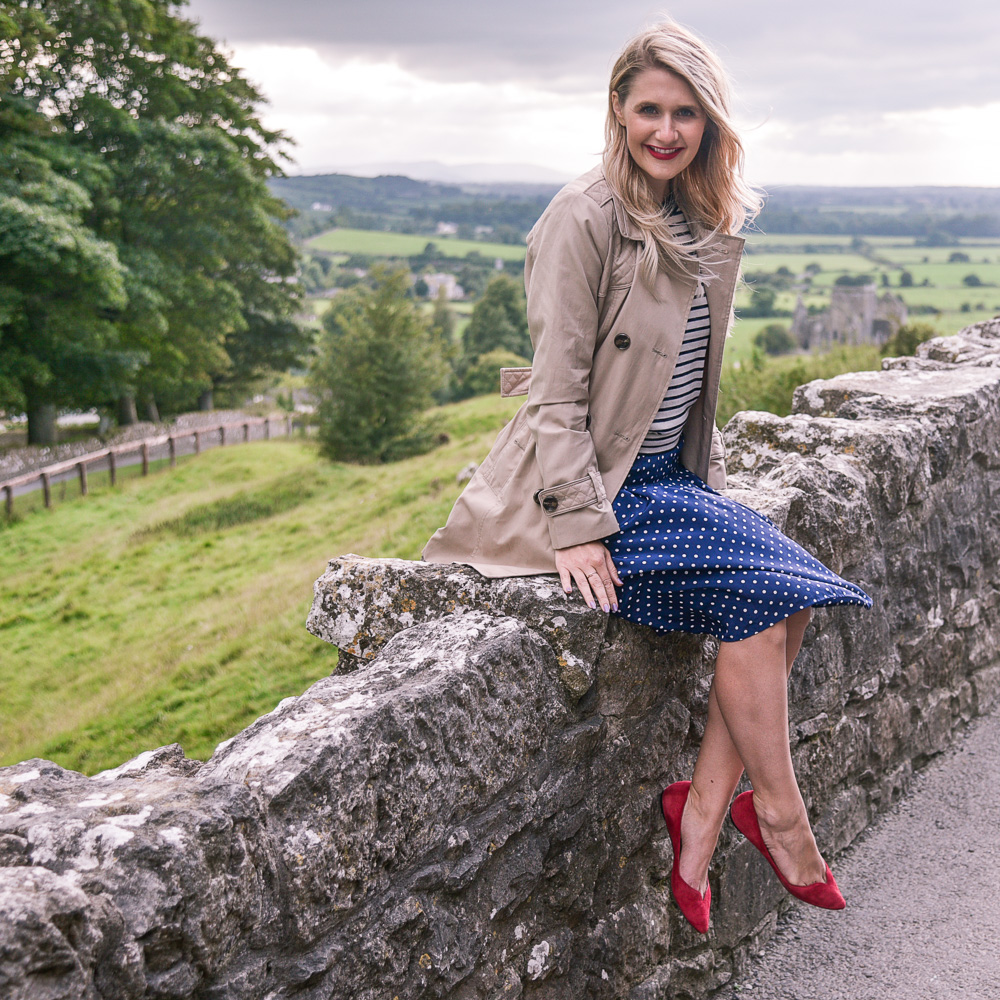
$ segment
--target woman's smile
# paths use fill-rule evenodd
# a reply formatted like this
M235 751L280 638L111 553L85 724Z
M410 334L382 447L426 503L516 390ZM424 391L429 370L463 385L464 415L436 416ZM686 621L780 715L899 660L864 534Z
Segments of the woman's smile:
M671 160L680 155L683 151L683 147L664 148L648 145L645 148L649 151L651 155L658 159L665 160Z

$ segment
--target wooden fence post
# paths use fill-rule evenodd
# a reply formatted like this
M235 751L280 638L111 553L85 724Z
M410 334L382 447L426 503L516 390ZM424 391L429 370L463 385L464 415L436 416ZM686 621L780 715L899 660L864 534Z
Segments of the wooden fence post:
M194 433L195 445L195 453L200 455L201 447L200 432L196 429Z
M149 447L147 442L143 441L141 446L142 468L142 475L147 476L149 472Z
M289 414L286 418L286 436L292 436L292 418Z
M220 446L225 446L226 442L226 430L225 425L220 425L219 429L220 433Z
M12 518L13 514L13 490L11 486L4 486L5 498L5 506L7 518Z
M265 440L270 440L270 418L269 416L264 419L264 436Z
M176 467L176 448L175 439L172 435L168 436L169 460L170 467Z
M44 506L47 508L51 508L51 491L49 475L42 471L41 476L43 491Z
M109 474L111 486L115 486L117 481L117 464L115 450L109 450Z
M80 485L81 496L85 496L88 495L88 487L86 463L80 461L77 465L78 474Z
M243 424L243 433L244 443L249 442L249 426L250 426L248 422Z

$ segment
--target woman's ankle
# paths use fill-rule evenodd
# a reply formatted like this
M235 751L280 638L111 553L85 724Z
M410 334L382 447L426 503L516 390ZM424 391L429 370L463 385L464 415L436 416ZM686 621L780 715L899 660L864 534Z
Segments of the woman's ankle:
M799 831L811 831L807 810L800 796L796 796L794 800L772 799L754 789L753 804L761 828L776 834L789 834Z
M692 780L685 809L685 819L691 813L690 819L701 829L714 830L717 838L727 815L732 796L731 792L727 795L725 791L716 787L714 783L710 783L706 793Z

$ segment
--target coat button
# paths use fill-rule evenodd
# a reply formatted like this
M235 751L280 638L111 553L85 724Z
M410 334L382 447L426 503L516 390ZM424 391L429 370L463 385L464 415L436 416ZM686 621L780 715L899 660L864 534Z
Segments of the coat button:
M558 508L558 501L556 497L552 496L547 496L542 500L541 504L544 510L551 513Z
M623 351L628 349L631 344L631 339L627 334L619 333L614 338L614 346L618 349Z

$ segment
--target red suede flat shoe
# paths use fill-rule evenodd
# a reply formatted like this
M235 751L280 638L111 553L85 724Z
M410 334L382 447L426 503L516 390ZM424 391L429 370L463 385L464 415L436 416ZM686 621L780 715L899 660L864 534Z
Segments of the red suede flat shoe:
M709 925L709 916L711 900L711 890L708 886L704 896L685 882L679 875L679 863L681 848L681 821L690 788L690 781L681 781L668 786L662 794L661 803L664 817L673 847L673 863L671 873L671 889L676 902L687 921L700 933L707 933Z
M764 857L771 866L784 888L795 897L817 907L831 909L843 909L847 905L827 864L825 881L818 882L803 886L790 883L777 867L763 839L756 812L753 805L753 791L748 791L737 796L730 808L730 816L735 826Z

